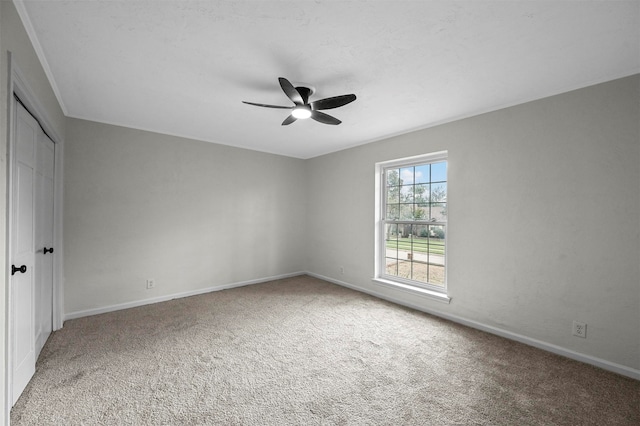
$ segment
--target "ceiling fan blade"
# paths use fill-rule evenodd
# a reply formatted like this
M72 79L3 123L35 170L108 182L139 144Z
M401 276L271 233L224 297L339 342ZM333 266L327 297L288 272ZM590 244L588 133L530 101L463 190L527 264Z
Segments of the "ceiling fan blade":
M344 95L322 99L317 101L315 101L310 104L313 110L322 110L331 109L343 106L356 100L356 95L352 94L347 94L349 95Z
M315 111L312 111L311 118L315 120L324 124L334 125L338 125L342 122L336 118L324 113L317 111L313 110Z
M282 89L290 100L294 102L297 105L301 105L305 103L301 95L295 88L286 78L280 77L279 82Z
M280 106L272 105L256 103L244 101L241 101L246 104L251 105L262 107L272 108L287 109L291 109L294 107Z
M288 125L296 121L298 119L292 115L289 115L282 123L283 127L284 125Z

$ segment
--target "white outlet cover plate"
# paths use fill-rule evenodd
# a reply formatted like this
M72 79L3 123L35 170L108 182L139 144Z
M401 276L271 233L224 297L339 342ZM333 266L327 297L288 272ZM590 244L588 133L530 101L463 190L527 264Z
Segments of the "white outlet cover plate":
M587 324L581 322L575 321L573 322L572 333L573 335L579 337L586 338Z

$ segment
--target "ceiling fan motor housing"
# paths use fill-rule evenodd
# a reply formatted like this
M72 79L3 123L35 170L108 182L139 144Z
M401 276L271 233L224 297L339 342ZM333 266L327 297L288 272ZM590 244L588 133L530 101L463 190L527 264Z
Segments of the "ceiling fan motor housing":
M304 104L307 104L310 97L312 95L315 93L315 88L311 86L307 85L299 84L295 86L295 88L300 94L304 102Z

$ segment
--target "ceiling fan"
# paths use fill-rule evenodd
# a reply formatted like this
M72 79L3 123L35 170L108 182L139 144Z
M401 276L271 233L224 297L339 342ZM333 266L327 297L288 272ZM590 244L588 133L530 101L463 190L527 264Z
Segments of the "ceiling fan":
M286 78L280 77L279 82L282 89L287 96L294 104L294 106L280 106L241 101L246 104L263 107L272 108L287 109L292 110L291 114L282 122L282 125L288 125L299 119L311 118L323 124L337 125L341 123L341 120L319 111L340 107L356 100L356 96L353 94L342 95L323 99L317 101L309 102L309 98L315 91L313 87L300 85L296 87L290 82Z

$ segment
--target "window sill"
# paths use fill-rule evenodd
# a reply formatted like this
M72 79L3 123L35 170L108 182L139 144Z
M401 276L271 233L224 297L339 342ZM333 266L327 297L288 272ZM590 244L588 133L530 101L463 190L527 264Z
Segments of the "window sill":
M380 278L373 278L372 280L376 283L381 284L385 286L426 297L436 300L440 302L449 304L451 300L449 296L443 293L438 292L417 287L393 281Z

